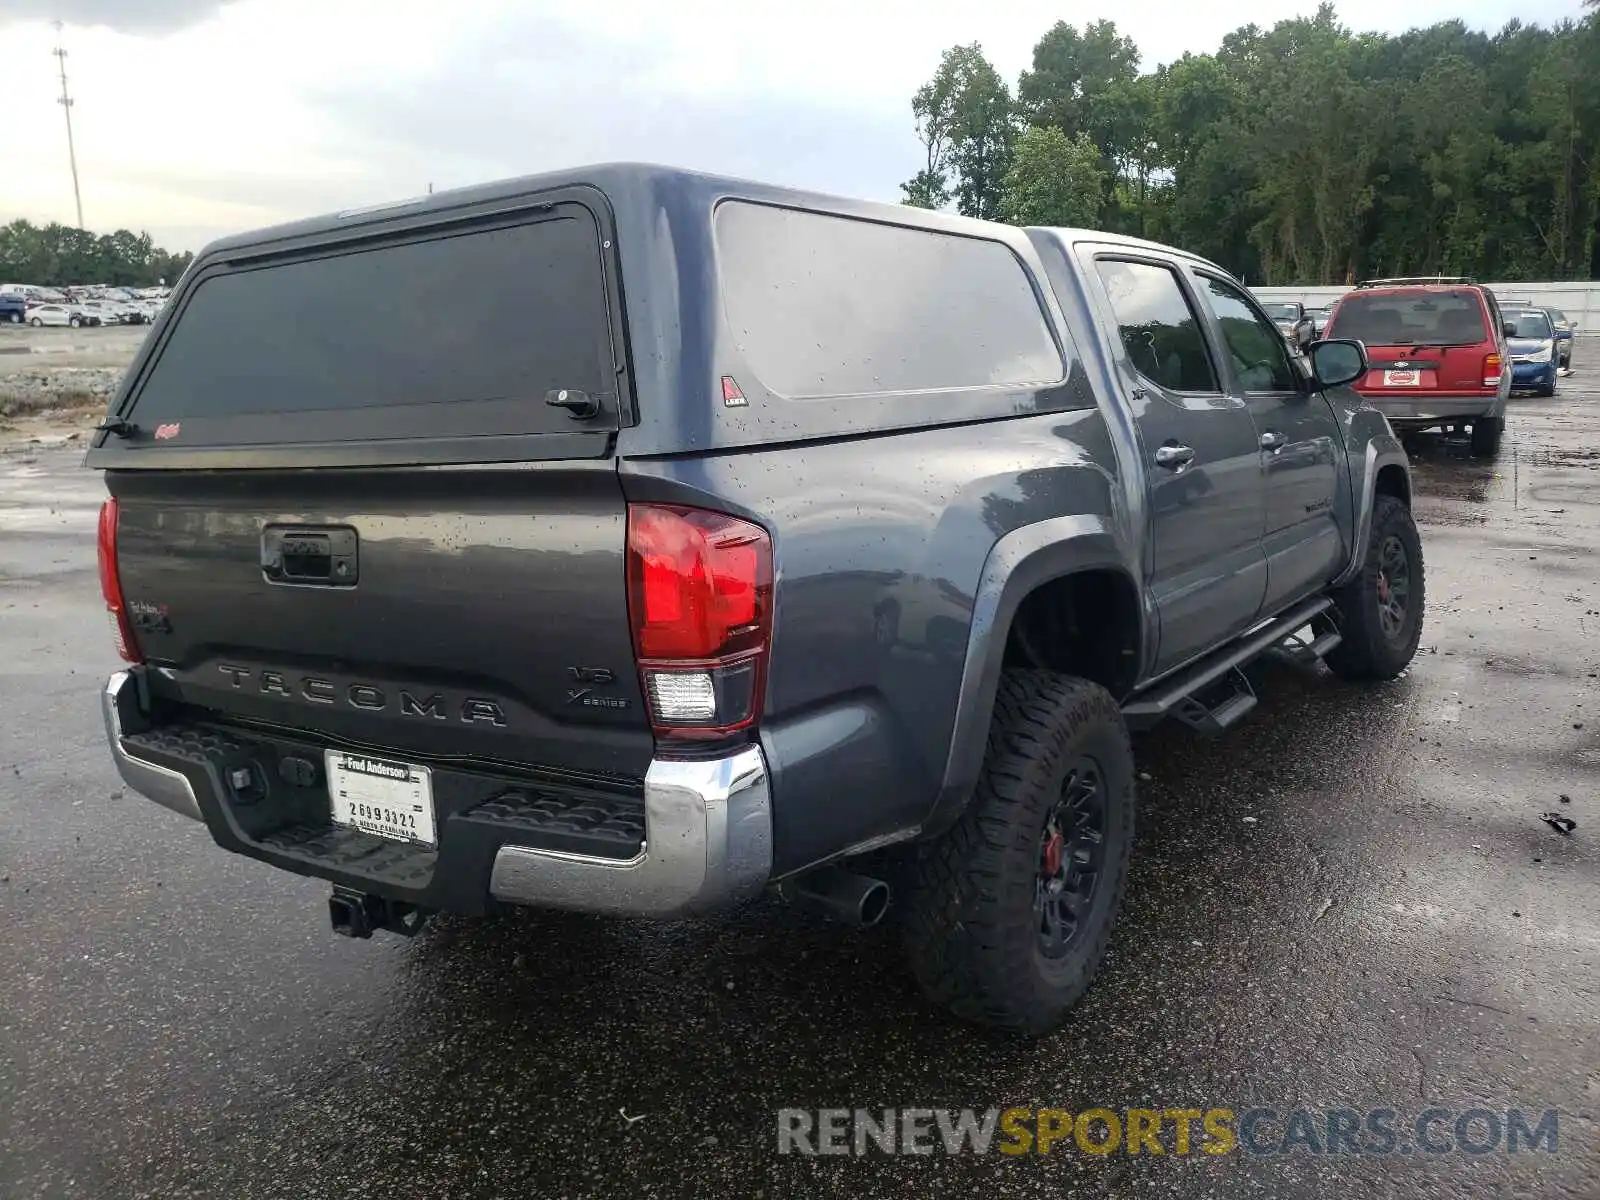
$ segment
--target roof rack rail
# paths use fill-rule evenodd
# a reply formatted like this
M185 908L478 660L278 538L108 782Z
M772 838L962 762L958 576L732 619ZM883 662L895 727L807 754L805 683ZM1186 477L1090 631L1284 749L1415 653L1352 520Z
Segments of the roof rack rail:
M1366 288L1411 285L1471 285L1477 282L1472 277L1460 276L1413 276L1374 279L1361 281L1356 284L1356 288Z

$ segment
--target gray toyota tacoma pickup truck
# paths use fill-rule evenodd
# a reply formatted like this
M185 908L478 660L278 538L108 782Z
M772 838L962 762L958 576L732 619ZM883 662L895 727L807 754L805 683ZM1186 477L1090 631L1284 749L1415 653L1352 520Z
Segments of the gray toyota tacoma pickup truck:
M130 787L203 825L222 848L330 883L335 930L414 932L430 913L484 914L519 904L643 918L722 910L771 889L859 925L897 915L913 972L931 997L965 1018L1030 1033L1051 1028L1093 978L1123 896L1134 832L1136 776L1128 732L1172 716L1210 733L1233 726L1255 702L1241 664L1282 647L1353 679L1393 678L1415 654L1425 599L1406 457L1383 418L1346 387L1366 365L1360 343L1325 341L1296 356L1241 284L1213 264L1167 247L1100 233L1006 226L652 167L617 165L539 176L287 225L214 243L197 258L130 369L87 456L109 488L98 534L102 588L124 667L101 697L112 756Z

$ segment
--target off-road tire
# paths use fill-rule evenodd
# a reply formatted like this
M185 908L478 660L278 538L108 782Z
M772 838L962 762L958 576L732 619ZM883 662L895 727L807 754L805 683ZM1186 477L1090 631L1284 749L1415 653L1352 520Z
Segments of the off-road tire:
M1375 498L1371 529L1361 568L1357 575L1333 594L1342 641L1324 659L1331 670L1342 678L1354 680L1385 680L1397 677L1412 661L1420 639L1425 609L1425 577L1420 537L1408 506L1394 496L1380 495ZM1383 546L1389 537L1397 538L1410 563L1405 617L1394 634L1385 630L1380 613L1380 584Z
M1479 417L1472 422L1470 450L1474 457L1492 458L1498 454L1504 429L1504 418Z
M903 909L903 934L912 970L927 996L962 1019L1028 1035L1041 1035L1056 1026L1094 978L1123 898L1134 834L1135 768L1127 731L1117 703L1104 688L1087 680L1043 670L1011 670L1001 675L981 775L968 809L947 832L920 847L907 873L910 885ZM1104 814L1102 865L1083 920L1062 958L1048 959L1040 949L1035 897L1040 867L1039 838L1061 795L1063 780L1072 763L1088 757L1100 769Z

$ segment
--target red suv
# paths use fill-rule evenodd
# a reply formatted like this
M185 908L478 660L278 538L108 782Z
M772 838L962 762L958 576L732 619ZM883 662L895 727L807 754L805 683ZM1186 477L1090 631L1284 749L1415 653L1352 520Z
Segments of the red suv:
M1322 337L1359 340L1366 345L1370 370L1352 386L1402 432L1470 424L1472 453L1491 457L1499 448L1512 375L1506 345L1504 320L1492 291L1467 279L1387 279L1364 282L1337 302Z

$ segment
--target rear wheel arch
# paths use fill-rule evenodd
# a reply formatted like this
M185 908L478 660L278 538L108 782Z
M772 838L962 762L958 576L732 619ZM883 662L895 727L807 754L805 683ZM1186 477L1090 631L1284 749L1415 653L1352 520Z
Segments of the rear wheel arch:
M1056 518L1011 531L991 549L976 595L941 788L922 830L928 834L949 826L966 807L980 774L1001 674L1008 667L1043 663L1097 682L1104 675L1114 696L1123 696L1142 671L1148 626L1147 599L1136 583L1137 553L1100 517L1075 516ZM1118 637L1116 644L1090 648L1086 636L1071 637L1056 605L1064 602L1076 604L1081 615L1112 603ZM1085 622L1080 615L1075 627L1083 635Z
M1003 665L1008 668L1038 668L1081 677L1099 684L1119 701L1131 692L1140 674L1143 633L1138 591L1131 578L1122 570L1100 567L1071 572L1042 582L1020 600L1007 633Z

